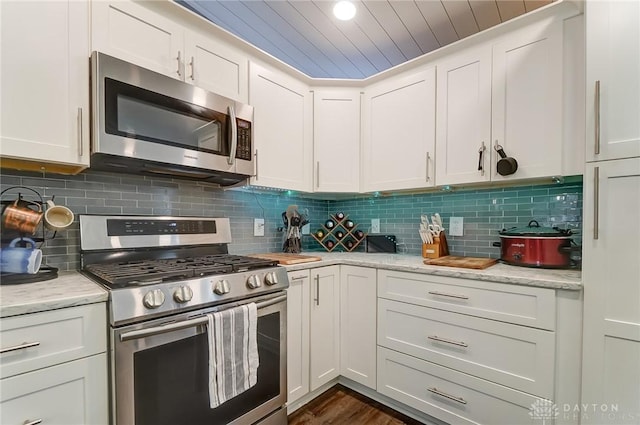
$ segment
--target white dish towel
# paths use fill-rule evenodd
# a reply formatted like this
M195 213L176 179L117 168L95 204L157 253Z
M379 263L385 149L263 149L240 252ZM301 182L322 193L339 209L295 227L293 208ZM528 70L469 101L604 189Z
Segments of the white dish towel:
M257 381L257 371L259 364L259 359L257 345L257 310L255 302L221 311L208 314L209 383L210 407L214 408L254 386Z

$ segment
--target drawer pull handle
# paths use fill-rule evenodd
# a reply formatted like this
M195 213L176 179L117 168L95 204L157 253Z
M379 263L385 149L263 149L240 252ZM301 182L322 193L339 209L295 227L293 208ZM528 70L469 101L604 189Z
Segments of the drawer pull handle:
M443 392L434 387L432 388L428 388L428 392L429 391L435 394L446 398L457 402L463 404L467 404L467 403L464 399L460 397L456 397Z
M462 295L445 293L434 291L429 291L428 293L432 295L447 297L459 299L468 300L469 298L468 296Z
M302 280L306 278L306 276L293 276L295 277L290 277L290 280L294 281L298 280Z
M23 343L19 345L14 346L0 349L0 354L2 354L10 352L29 348L37 346L41 345L40 344L40 342L32 342L30 343Z
M456 341L443 338L433 335L432 336L428 336L428 340L429 339L450 344L463 347L468 347L468 344L464 342L460 341Z
M27 420L23 422L23 425L37 425L42 423L42 419L38 419L31 421Z

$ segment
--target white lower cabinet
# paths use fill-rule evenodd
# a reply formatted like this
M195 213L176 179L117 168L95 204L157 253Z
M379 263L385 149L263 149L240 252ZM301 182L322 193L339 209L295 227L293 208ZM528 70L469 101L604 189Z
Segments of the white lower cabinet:
M382 347L378 347L378 392L383 394L434 417L452 424L503 424L507 425L531 423L535 423L529 414L531 406L538 401L536 397L432 363Z
M379 344L395 350L501 384L551 399L553 395L555 333L486 319L474 318L460 314L382 299L378 301L379 316L378 337Z
M376 343L376 269L341 265L340 283L340 375L371 388L376 389L376 357L375 353Z
M324 384L339 376L340 370L340 265L311 269L310 344L310 390L312 391Z
M2 380L2 393L0 403L0 424L36 424L39 419L44 424L107 424L108 412L107 390L108 386L106 370L107 359L105 353L61 364L8 378Z
M578 398L579 375L574 378L574 365L579 364L579 350L571 349L576 343L572 338L581 329L581 321L566 320L566 311L573 315L581 310L573 304L569 305L552 289L531 287L405 272L378 270L378 289L377 342L378 346L377 391L426 414L449 423L498 424L514 424L533 423L535 419L544 419L551 423L579 423L572 419L557 415L554 409L574 405ZM559 377L566 377L569 381L558 384Z
M310 280L309 269L288 273L290 285L287 291L287 388L288 392L287 403L291 404L309 392L309 336Z
M340 265L305 270L293 271L288 273L290 285L287 291L287 384L288 392L287 403L290 409L296 410L292 403L340 375Z
M583 250L584 318L582 373L582 404L604 406L611 412L603 412L600 408L588 411L581 423L602 424L640 423L640 266L638 261L640 254L640 157L622 160L587 163L585 178L585 210Z
M108 423L108 390L106 344L107 330L105 303L94 304L4 318L0 320L0 330L2 349L0 356L0 424L29 424L34 423L61 424L86 424L99 425Z

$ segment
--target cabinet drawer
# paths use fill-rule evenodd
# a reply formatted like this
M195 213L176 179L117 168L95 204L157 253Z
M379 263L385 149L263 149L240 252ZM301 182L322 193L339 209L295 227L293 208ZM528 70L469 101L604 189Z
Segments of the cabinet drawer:
M471 315L544 329L555 330L555 291L552 289L522 286L466 279L454 278L403 272L378 270L378 296L384 298Z
M0 424L25 424L39 420L44 424L79 424L106 425L108 420L107 373L107 365L106 354L101 354L1 380Z
M81 306L0 319L0 338L2 350L16 349L0 353L0 376L4 378L37 369L73 360L106 351L106 338L107 334L106 315L106 308L104 303Z
M477 424L506 425L535 423L530 415L530 407L538 401L536 397L409 356L378 346L378 384L377 391L407 405L417 409L436 418L452 424Z
M554 332L530 328L484 319L383 299L378 300L378 344L429 361L520 390L551 399L553 395L555 336Z

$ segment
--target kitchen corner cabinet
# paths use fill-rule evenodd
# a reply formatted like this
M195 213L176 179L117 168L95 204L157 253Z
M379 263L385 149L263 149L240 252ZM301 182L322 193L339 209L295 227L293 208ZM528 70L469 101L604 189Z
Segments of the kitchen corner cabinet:
M398 77L392 77L385 81L366 88L363 101L362 186L364 192L421 188L434 186L434 176L436 101L435 94L436 75L434 67L429 67L416 72Z
M377 292L376 279L376 269L341 265L340 270L340 375L366 386L374 390L376 389L376 296Z
M253 185L308 192L312 190L312 171L310 165L312 161L312 97L308 86L285 74L251 62L249 84L250 89L249 102L254 108L253 134L256 148L256 175L250 180Z
M5 318L0 320L0 330L3 352L0 356L0 424L50 423L63 424L84 424L107 425L109 416L106 343L107 331L105 303L81 306Z
M312 391L340 375L340 266L328 266L310 270L311 282L310 331L310 390Z
M582 380L582 402L610 407L616 405L617 413L610 415L592 411L581 423L595 424L614 423L637 423L640 412L640 265L638 261L640 257L640 158L592 163L586 165L585 184L583 255L584 315Z
M585 1L586 49L586 119L587 161L596 161L636 157L640 156L640 3L636 1L594 1Z
M360 180L360 89L342 89L320 88L313 91L313 123L314 135L313 139L314 153L314 192L358 192Z
M436 181L438 185L535 178L562 174L563 60L563 21L551 18L485 44L470 48L438 64L438 111L436 147ZM507 176L498 175L496 165L500 157L495 149L497 145L502 146L507 155L519 161L517 173Z
M287 386L288 390L287 405L291 404L309 392L309 368L310 354L309 350L310 298L310 275L308 269L288 273L290 285L287 291Z
M26 2L0 2L1 36L0 54L1 58L1 109L0 140L3 165L11 163L11 159L34 161L71 166L68 170L77 172L89 165L89 71L88 60L90 53L89 41L90 10L88 1Z
M248 57L212 37L188 29L168 18L130 1L92 1L92 49L108 54L149 69L242 102L247 102Z

